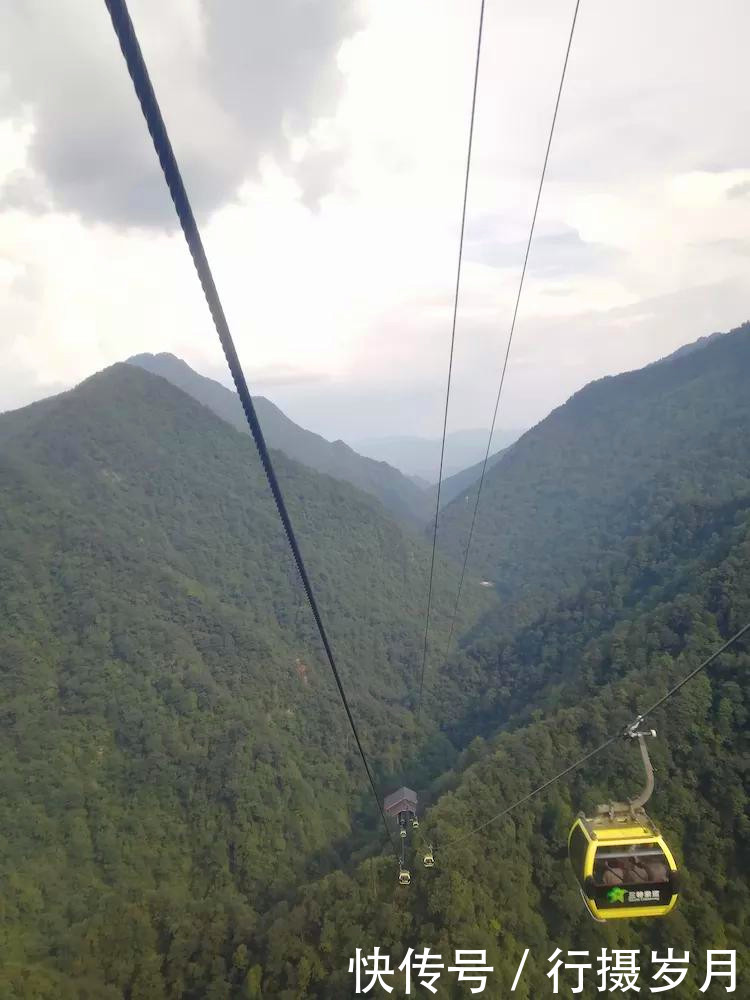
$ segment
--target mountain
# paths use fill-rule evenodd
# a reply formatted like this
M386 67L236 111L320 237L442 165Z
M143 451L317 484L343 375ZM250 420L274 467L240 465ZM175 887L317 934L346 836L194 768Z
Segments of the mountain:
M329 870L350 839L373 838L378 818L252 442L169 382L132 365L116 365L61 395L0 417L0 876L2 886L0 995L56 999L166 996L154 956L153 919L169 921L170 960L183 984L174 996L215 996L189 984L198 954L243 941L269 903L305 876ZM420 539L402 531L373 497L274 452L275 461L362 737L380 781L404 768L425 768L416 758L425 750L434 769L452 758L449 744L434 737L427 747L410 710L418 683L429 550ZM451 595L445 584L455 570L441 563L436 592L437 637L444 643ZM121 983L131 947L146 964Z
M584 996L595 996L602 947L635 951L643 996L653 984L651 953L690 950L690 970L682 995L698 1000L708 948L736 949L741 977L750 960L750 796L747 785L750 642L739 643L652 716L657 787L648 809L673 847L683 872L682 902L666 921L596 926L587 915L560 851L577 810L630 795L643 779L637 748L620 739L503 819L492 817L623 728L750 618L750 325L666 363L589 385L514 445L488 473L473 563L503 591L500 605L468 578L465 627L442 663L458 566L441 558L435 569L435 615L421 720L415 719L429 546L398 527L374 497L274 454L378 782L387 790L406 784L420 791L420 825L407 842L414 881L400 887L325 665L322 661L251 442L182 392L138 368L117 365L67 394L0 418L0 876L2 882L0 994L30 1000L336 999L354 993L349 960L378 946L396 968L410 946L443 955L439 996L469 995L449 969L456 949L483 949L492 968L485 996L508 996L524 949L529 959L514 993L525 1000L550 993L549 957L557 949L590 951ZM461 496L443 510L441 544L462 556ZM438 865L422 869L418 853L431 842ZM571 989L570 970L561 970L561 989Z
M429 499L417 484L383 461L374 461L359 454L342 441L329 442L319 435L299 427L269 400L261 396L254 396L253 401L269 447L278 448L288 456L318 471L348 482L377 497L391 513L412 526L421 527L431 519ZM163 377L190 395L240 431L247 432L246 420L236 393L215 381L199 374L174 355L162 354L141 354L128 359L128 363Z
M406 892L395 881L392 860L381 854L303 888L295 902L271 910L254 937L255 974L265 993L284 999L344 997L354 980L347 967L356 947L369 956L377 944L396 970L410 947L430 947L447 968L457 949L482 949L489 967L487 996L509 996L525 949L529 951L516 994L528 998L550 995L549 973L558 950L580 952L572 961L588 963L583 996L598 996L601 948L633 951L640 990L658 985L656 955L689 953L691 965L683 996L701 997L708 948L735 950L738 969L748 968L750 793L747 786L748 732L750 643L733 648L650 719L659 736L649 742L656 769L656 792L647 807L675 852L681 871L681 901L665 920L612 922L604 928L591 922L564 856L567 833L579 810L632 795L644 782L637 746L621 740L504 818L490 819L622 728L750 618L750 494L729 503L677 503L663 511L659 524L631 545L616 569L559 603L500 652L488 635L483 655L500 665L497 685L517 687L518 706L497 716L504 729L489 740L475 739L455 767L432 788L437 803L422 817L412 868L415 880ZM454 996L455 975L442 969L439 995ZM428 871L420 866L420 853L432 843L437 867ZM567 991L577 983L574 975L560 972ZM404 983L402 972L385 980L396 988Z
M718 338L725 335L721 332L716 332L701 337L696 341L682 346L675 351L654 363L659 364L670 361L703 348L707 346Z
M389 463L408 475L433 484L437 482L440 459L441 440L411 436L391 436L387 437L363 439L353 443L359 452ZM474 465L482 459L486 451L488 431L479 429L458 431L447 434L443 475L444 479L451 477ZM511 444L520 436L521 432L514 430L497 430L493 438L495 444L503 448Z
M523 484L550 551L543 554L549 579L527 569L513 597L527 620L488 617L473 630L450 669L476 692L477 709L454 720L466 749L454 766L420 794L431 806L422 817L412 860L413 882L406 892L395 883L391 859L380 853L303 888L297 899L270 910L253 939L256 979L265 991L281 998L344 996L354 980L347 970L356 946L369 955L377 944L397 969L409 947L428 945L446 961L460 948L484 949L493 971L487 982L489 996L509 994L525 947L531 951L517 991L528 999L550 992L548 957L557 950L588 950L591 969L584 995L597 995L597 959L603 948L634 950L644 991L658 968L648 958L671 947L694 958L684 995L700 997L708 948L735 949L739 969L750 961L746 930L750 923L750 792L747 785L750 641L744 639L648 719L659 735L651 744L658 784L648 808L674 849L682 874L682 899L676 911L663 921L595 926L585 911L563 855L568 829L578 810L631 795L644 781L637 748L621 740L502 820L488 820L625 726L750 620L750 483L747 459L750 418L747 395L750 328L744 327L696 352L684 352L654 375L641 372L588 387L538 428L535 447L542 461L550 461L555 441L564 454L551 470L537 469L536 492L506 470L527 447L525 437L491 473L494 480L510 479L519 493ZM612 527L612 536L582 533L575 570L564 575L548 528L552 474L574 510L566 521L556 509L558 529L597 517ZM628 527L631 482L643 498L634 530ZM596 444L594 413L612 438L614 454ZM536 552L535 522L522 518L523 544ZM436 869L421 869L419 855L429 843L435 848ZM588 454L588 471L573 442L573 430ZM489 542L504 551L485 526L478 552ZM440 974L449 997L456 978ZM605 514L598 513L603 496L612 502ZM564 476L572 465L576 493ZM612 424L630 421L620 436ZM388 983L404 984L398 972Z
M508 615L526 614L547 595L583 583L583 573L592 560L619 553L628 539L637 537L674 497L726 499L750 484L750 323L697 349L658 365L591 383L525 434L486 477L473 541L471 568L496 584ZM445 552L458 560L463 556L472 508L459 498L444 508L440 521L440 542Z
M477 463L443 480L441 488L441 508L460 496L465 503L467 498L474 501L482 471L484 461L483 459ZM489 456L487 463L487 471L494 467L509 449L505 448ZM436 496L437 484L432 487L432 497Z

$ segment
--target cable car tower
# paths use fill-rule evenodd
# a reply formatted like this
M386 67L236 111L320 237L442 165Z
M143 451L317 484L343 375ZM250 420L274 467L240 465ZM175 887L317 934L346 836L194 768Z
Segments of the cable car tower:
M403 786L387 796L384 801L384 810L386 814L397 817L400 830L401 846L398 881L403 885L409 885L411 881L411 873L407 867L405 854L406 848L407 830L409 826L414 830L418 829L419 825L417 814L417 793L411 789Z

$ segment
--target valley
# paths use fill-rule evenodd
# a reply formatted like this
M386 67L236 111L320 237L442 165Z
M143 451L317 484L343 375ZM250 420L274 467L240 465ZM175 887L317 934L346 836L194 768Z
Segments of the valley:
M639 785L639 761L631 746L620 744L495 825L484 821L628 721L750 617L750 483L748 477L750 329L746 326L661 364L588 386L521 439L488 469L456 641L444 658L466 528L463 494L443 509L423 714L415 717L430 539L351 482L274 451L279 474L320 598L359 728L384 792L406 782L418 788L423 812L414 850L434 845L436 869L418 871L408 890L396 885L395 870L251 440L211 406L137 365L115 365L69 392L0 416L0 610L2 799L2 991L15 998L337 997L349 990L348 960L356 947L386 946L395 955L428 940L434 949L482 948L495 971L492 996L509 991L519 945L545 956L556 948L597 947L600 932L587 918L560 851L575 812ZM606 941L615 947L733 948L747 962L749 837L744 763L747 747L747 644L737 646L656 717L654 814L676 846L685 881L684 900L663 925L608 928ZM545 971L538 965L517 992L530 999L546 989Z

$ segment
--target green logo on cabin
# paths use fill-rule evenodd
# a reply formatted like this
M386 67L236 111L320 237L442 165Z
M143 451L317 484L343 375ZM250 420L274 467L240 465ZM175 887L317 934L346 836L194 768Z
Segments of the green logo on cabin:
M611 902L624 902L626 898L626 892L624 889L617 887L610 888L607 893L607 899Z

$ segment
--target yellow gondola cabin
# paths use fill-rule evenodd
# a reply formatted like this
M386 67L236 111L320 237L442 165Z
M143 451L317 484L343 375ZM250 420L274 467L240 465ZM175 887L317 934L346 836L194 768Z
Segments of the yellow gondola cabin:
M592 916L601 921L624 918L662 917L674 909L678 898L678 873L675 859L660 833L643 811L639 811L633 815L613 815L604 813L591 818L580 816L574 823L569 836L568 847L569 857L585 903Z
M585 904L594 919L603 922L611 919L661 917L673 910L678 900L678 872L675 860L664 839L643 808L654 790L654 774L645 739L656 734L654 730L640 731L639 727L643 720L641 716L625 730L627 739L637 739L646 775L646 783L640 795L626 802L614 802L598 806L592 818L581 813L572 826L568 840L568 855Z

